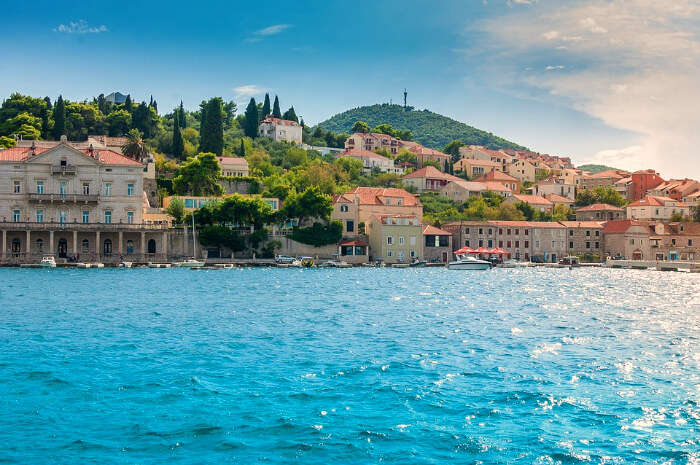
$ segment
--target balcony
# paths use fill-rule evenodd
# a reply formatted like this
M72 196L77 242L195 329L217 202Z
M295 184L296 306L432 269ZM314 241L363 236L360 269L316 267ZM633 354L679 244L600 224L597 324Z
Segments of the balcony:
M72 165L53 165L52 164L51 169L52 174L65 175L75 175L77 171L76 166Z
M99 200L99 195L95 194L88 195L82 194L47 194L29 193L29 202L44 203L97 203Z
M57 222L9 222L0 220L0 230L17 231L57 231L61 230L70 231L95 232L97 231L104 232L135 232L159 230L168 230L169 226L164 224L144 223L139 224L135 223L131 224L127 223L90 223L68 222L63 223Z

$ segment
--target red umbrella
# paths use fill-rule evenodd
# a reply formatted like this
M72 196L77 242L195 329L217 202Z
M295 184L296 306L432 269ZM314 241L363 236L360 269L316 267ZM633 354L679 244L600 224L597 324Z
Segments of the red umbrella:
M479 247L475 252L475 253L482 254L486 254L490 253L490 249L485 248L483 247Z
M496 248L493 253L495 254L504 255L510 255L510 252L507 251L501 248Z
M462 254L469 253L473 253L473 249L469 248L471 247L464 247L454 252L456 254Z

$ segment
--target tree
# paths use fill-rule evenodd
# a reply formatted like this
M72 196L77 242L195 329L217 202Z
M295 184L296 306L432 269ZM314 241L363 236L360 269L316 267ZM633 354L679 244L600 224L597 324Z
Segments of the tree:
M681 213L679 212L675 212L677 213L673 213L670 218L670 222L680 222L685 221L686 217Z
M45 103L45 107L41 111L41 121L42 119L41 128L41 139L48 139L50 132L50 119L51 101L48 96L44 98Z
M460 158L459 148L465 145L461 140L454 140L445 146L443 152L447 154L451 155L452 164L456 163Z
M181 100L177 116L179 120L178 123L180 128L183 129L187 127L187 124L185 112L182 100Z
M107 116L105 120L106 120L109 136L115 137L120 136L126 133L131 125L131 116L125 109L121 109L110 112Z
M251 138L257 137L258 133L258 127L259 123L258 116L258 110L257 105L254 98L251 98L245 112L245 124L244 129L245 135Z
M174 119L172 139L172 152L174 156L181 159L183 156L185 148L183 139L182 134L180 130L179 123L179 118L177 114L176 114Z
M197 157L189 158L183 163L178 171L178 175L173 180L173 188L176 193L180 195L188 194L197 196L204 195L221 195L224 191L223 187L217 183L221 176L221 169L215 154L213 153L200 153Z
M700 206L696 206L692 208L692 213L693 221L698 222L700 222Z
M525 217L527 221L531 221L535 218L536 214L536 212L533 207L529 204L525 202L520 201L515 204L517 209L521 211Z
M318 186L311 186L306 189L300 194L292 193L286 198L283 210L283 215L288 219L298 219L298 225L303 225L305 219L310 218L319 218L328 221L333 210L332 196L322 193Z
M265 95L264 102L261 113L261 118L265 118L271 114L271 108L269 95L267 92Z
M598 186L593 189L584 189L579 191L576 196L575 205L579 207L590 205L596 203L608 204L620 207L624 206L627 202L625 198L611 186Z
M371 130L370 129L369 125L363 121L356 121L352 127L351 131L354 133L367 133Z
M0 148L10 148L15 146L16 142L14 138L5 136L0 136Z
M124 108L130 113L132 113L133 109L133 105L132 100L130 95L129 93L126 97L124 104Z
M165 211L168 214L173 217L175 224L181 224L184 218L185 214L185 208L184 201L178 197L173 197Z
M147 157L149 153L144 141L142 133L137 129L131 129L127 135L127 141L121 148L124 155L137 161L141 161Z
M215 97L208 100L204 106L205 110L204 114L205 116L201 124L200 133L200 141L199 152L210 152L220 156L223 152L223 100L219 97Z
M59 140L61 136L66 134L66 115L65 104L61 94L59 96L53 110L53 115L54 125L51 134L55 140Z
M239 156L241 157L245 157L246 153L245 148L245 144L243 138L241 138L241 140L239 152Z
M279 103L278 96L275 96L275 97L272 114L274 118L280 118L282 117Z
M298 118L296 114L293 106L292 105L284 114L282 119L298 122Z

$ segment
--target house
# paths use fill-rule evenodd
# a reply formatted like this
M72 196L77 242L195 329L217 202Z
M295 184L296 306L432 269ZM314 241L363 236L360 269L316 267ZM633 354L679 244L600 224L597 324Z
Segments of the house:
M361 161L363 165L363 174L369 174L376 170L383 173L388 173L403 174L403 168L397 168L394 163L394 160L374 152L362 149L351 149L336 155L336 158L341 158L345 157L349 158L353 158Z
M430 225L425 225L422 232L423 236L423 259L431 263L446 263L450 260L452 251L452 234L449 232Z
M629 176L629 173L621 170L614 170L608 170L597 173L585 175L580 179L580 185L582 189L593 189L599 186L606 186L613 187L615 183L624 178Z
M540 196L519 194L514 194L507 198L504 202L509 202L515 204L522 202L526 203L530 205L537 211L545 213L552 213L553 209L553 203L545 198Z
M642 199L643 197L647 195L648 191L663 183L665 181L653 170L650 169L646 170L642 170L634 172L630 176L632 180L630 188L631 192L627 199L634 201Z
M482 146L469 145L459 147L459 154L460 158L466 158L470 159L486 161L486 160L491 161L491 152Z
M700 259L700 223L692 222L672 222L670 223L657 223L653 225L654 230L652 235L649 238L653 255L655 260L676 260L691 261Z
M494 170L497 170L501 168L501 164L490 160L482 160L466 158L462 158L453 164L453 171L463 173L473 179L480 177Z
M113 104L122 104L126 102L126 98L127 96L119 92L112 92L105 97L105 100Z
M685 217L690 216L690 208L682 202L666 197L660 197L648 195L641 199L627 205L627 218L638 220L670 220L674 214L679 214Z
M333 211L331 215L331 220L340 220L343 224L343 237L354 237L363 232L371 217L377 215L404 215L415 216L421 220L423 216L423 207L417 196L402 189L392 188L357 187L343 194L334 196L333 201Z
M422 259L422 233L423 227L418 217L414 215L394 215L372 215L368 224L368 231L370 250L370 260L388 263L409 263L416 259Z
M498 170L494 170L478 178L474 179L474 181L479 182L496 182L501 184L514 193L520 193L521 184L519 180L509 175L504 172Z
M682 200L682 202L692 208L699 208L700 206L700 190L698 190L694 192L685 196Z
M495 246L504 250L510 253L510 257L517 260L523 260L528 261L532 259L532 240L533 232L531 223L523 221L491 221L487 223L493 227L493 232L496 238L493 242ZM491 227L484 230L487 233L491 234ZM490 239L485 242L490 244Z
M651 189L647 192L649 195L661 197L668 197L675 200L680 201L685 197L699 190L700 190L700 182L685 178L687 179L665 181Z
M584 173L581 169L565 168L559 173L558 177L564 180L564 184L573 185L579 187L581 179L584 175Z
M480 182L460 180L449 182L439 190L440 195L456 202L463 203L467 201L469 197L482 194L487 191L495 192L506 197L512 195L512 192L503 185L496 182Z
M613 186L613 187L622 197L628 201L632 200L633 187L632 180L631 176L617 180Z
M415 188L418 193L422 193L426 191L437 191L451 181L460 181L464 179L443 172L432 166L426 166L402 177L403 184L406 186L411 186Z
M89 148L75 148L64 138L52 147L17 147L0 150L0 182L0 227L2 238L0 261L37 263L43 255L54 255L60 259L81 256L93 261L114 261L126 256L135 259L163 257L167 252L167 225L145 224L143 216L144 207L143 182L145 165L112 150Z
M249 170L248 163L245 158L237 157L221 157L220 155L217 159L220 165L223 177L247 177L249 174Z
M535 183L537 174L537 169L535 165L529 161L524 159L515 159L512 163L508 165L508 174L519 180L522 183L526 182Z
M567 255L568 250L566 240L566 227L560 223L554 222L528 222L532 232L531 244L532 246L530 252L532 259L536 260L540 259L544 262L556 263L561 258Z
M620 258L635 260L652 260L656 257L652 252L650 236L652 235L650 229L650 223L629 219L623 220L612 220L606 222L603 231L605 248L604 249L606 256Z
M625 210L622 208L607 204L593 204L584 207L576 208L576 221L597 221L620 220L626 218Z
M259 124L258 133L260 137L266 137L274 141L279 142L283 141L292 142L298 144L302 144L302 128L300 124L295 121L281 119L270 116L266 116Z
M347 138L345 142L345 150L364 150L368 151L385 150L394 155L398 154L399 144L399 140L389 135L378 133L354 133Z
M341 241L338 247L338 255L342 261L352 264L360 264L369 262L369 243L363 240L352 239Z
M576 184L567 184L564 178L558 177L549 177L533 185L531 189L533 194L546 197L547 194L555 194L559 196L565 197L573 201L576 197Z
M553 193L544 195L544 198L550 201L555 207L558 205L562 205L568 208L572 208L574 204L574 200L570 198L566 197Z
M566 228L566 239L568 243L568 255L597 255L598 261L603 258L602 253L604 245L603 232L604 226L604 222L594 221L563 221L559 222Z
M401 147L416 155L417 165L418 168L423 168L426 162L432 162L437 163L441 171L445 171L451 162L451 156L442 152L433 149L427 148L416 142L399 140L400 147Z

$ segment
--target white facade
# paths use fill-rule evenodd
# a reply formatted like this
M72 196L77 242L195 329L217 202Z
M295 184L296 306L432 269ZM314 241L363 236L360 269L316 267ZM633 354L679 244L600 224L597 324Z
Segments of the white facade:
M302 143L302 128L297 122L293 121L270 117L266 117L259 125L259 135L262 137L266 137L278 142L285 141L300 144Z

